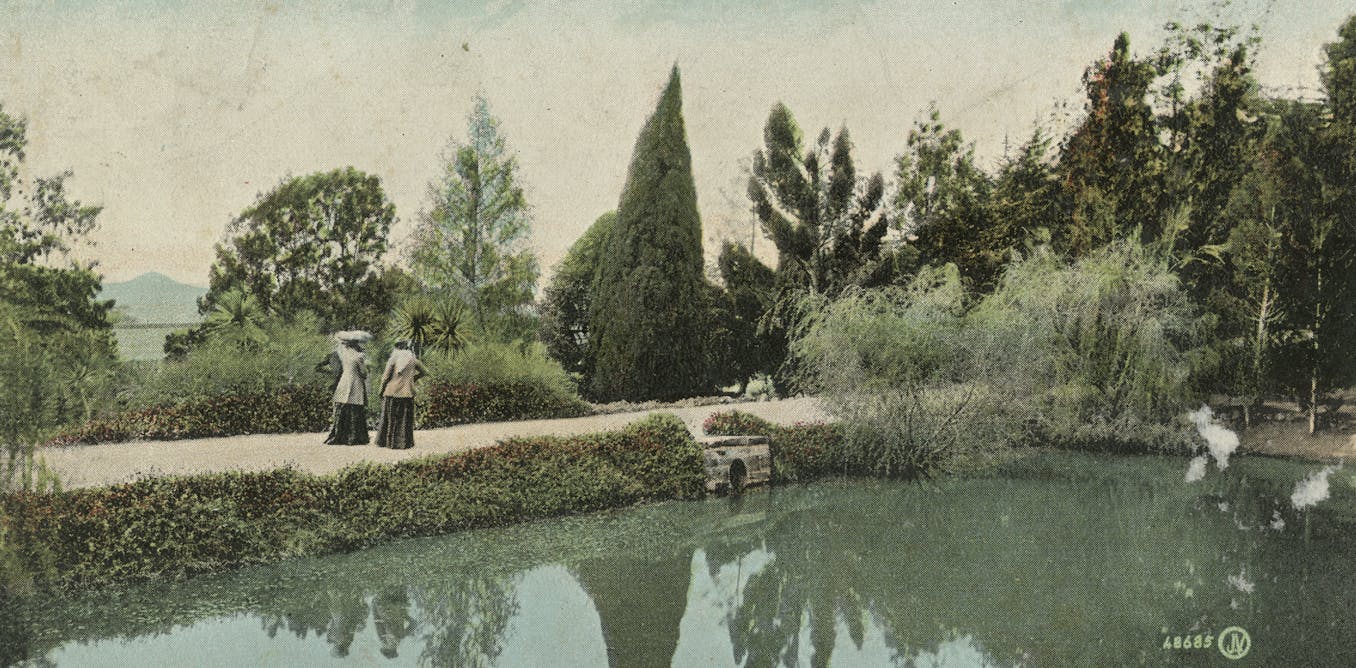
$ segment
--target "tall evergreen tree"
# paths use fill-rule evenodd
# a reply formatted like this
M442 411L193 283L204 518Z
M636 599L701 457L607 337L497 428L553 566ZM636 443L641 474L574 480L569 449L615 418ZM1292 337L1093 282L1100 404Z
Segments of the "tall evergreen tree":
M1149 94L1157 72L1152 62L1132 56L1127 34L1119 35L1108 57L1088 68L1083 79L1087 97L1085 119L1064 144L1059 164L1059 172L1073 209L1067 228L1051 230L1057 243L1079 256L1116 238L1138 233L1144 241L1156 241L1166 219L1159 200L1162 190L1163 157Z
M616 212L608 212L597 219L590 227L570 248L557 266L550 283L545 289L538 326L539 336L549 352L567 371L579 375L581 388L591 393L594 363L593 342L589 327L589 321L600 264L605 253L617 218Z
M509 151L485 99L478 96L468 120L468 137L465 143L453 143L444 162L444 172L428 186L432 209L422 213L410 259L414 274L433 290L466 303L480 331L494 330L510 338L523 333L515 314L532 301L539 272L536 260L526 243L531 230L531 213L517 176L517 160Z
M910 244L918 250L920 262L939 266L953 262L970 283L985 287L995 280L1003 259L1003 249L995 246L993 213L990 207L992 183L986 174L975 164L973 144L966 144L959 130L946 128L940 119L940 112L933 107L927 119L918 123L909 133L906 152L895 160L899 187L895 200L895 217L910 237Z
M846 127L833 136L827 127L822 130L815 145L805 149L800 128L788 108L780 102L773 107L764 129L764 148L755 153L747 192L763 230L778 249L778 275L782 285L832 297L851 284L871 281L873 272L879 269L883 238L887 231L889 220L884 205L884 181L879 173L859 179L851 154L852 144Z
M597 341L592 394L603 400L673 399L700 394L710 389L703 346L709 296L703 274L701 226L682 111L679 69L675 65L656 109L637 139L626 183L620 199L615 226L599 271L590 321L590 338Z
M1318 104L1291 102L1282 117L1284 135L1273 150L1281 151L1282 169L1279 174L1285 202L1276 208L1282 215L1277 277L1277 309L1284 318L1277 348L1276 380L1308 413L1310 432L1318 428L1320 410L1331 392L1352 382L1356 365L1352 359L1352 342L1356 340L1356 226L1335 209L1333 198L1333 164L1337 152L1326 136L1323 119L1326 109Z

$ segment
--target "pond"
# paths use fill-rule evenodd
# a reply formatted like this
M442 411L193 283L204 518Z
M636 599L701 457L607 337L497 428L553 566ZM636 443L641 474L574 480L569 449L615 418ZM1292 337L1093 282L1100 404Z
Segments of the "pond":
M1043 452L986 475L933 482L835 481L780 487L732 499L660 504L580 517L396 543L356 553L289 562L173 583L154 583L10 604L0 623L0 662L40 665L580 665L956 665L1356 665L1356 617L1348 613L1356 594L1356 489L1351 471L1339 469L1329 477L1331 497L1302 512L1289 498L1297 485L1321 465L1246 457L1187 484L1185 460ZM1246 647L1231 626L1247 631L1247 655L1235 662L1224 655Z

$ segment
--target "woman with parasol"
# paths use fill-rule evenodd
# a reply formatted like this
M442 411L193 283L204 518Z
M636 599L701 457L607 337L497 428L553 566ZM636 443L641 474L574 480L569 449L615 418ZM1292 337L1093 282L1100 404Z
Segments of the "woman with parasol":
M363 330L338 331L334 336L337 342L335 353L338 359L341 373L333 395L335 407L333 425L325 443L336 445L361 445L369 443L369 435L366 422L367 370L367 359L362 350L362 344L370 340L373 336Z

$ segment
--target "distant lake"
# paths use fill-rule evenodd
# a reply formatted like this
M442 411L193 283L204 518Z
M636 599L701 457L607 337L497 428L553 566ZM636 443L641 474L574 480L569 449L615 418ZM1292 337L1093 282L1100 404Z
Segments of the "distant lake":
M159 360L165 357L163 346L166 336L171 332L193 326L191 323L181 325L157 326L114 327L113 331L121 356L125 359L135 361L150 361Z

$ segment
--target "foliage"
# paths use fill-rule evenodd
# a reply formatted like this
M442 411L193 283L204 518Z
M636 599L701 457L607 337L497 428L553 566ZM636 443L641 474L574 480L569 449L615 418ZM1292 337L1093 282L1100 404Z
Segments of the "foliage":
M722 364L728 377L720 383L734 382L744 386L755 375L762 374L770 376L779 369L786 356L786 337L770 323L763 323L763 317L774 307L777 296L776 274L741 244L726 241L723 245L718 260L718 267L726 290L718 302L724 304L724 314L718 314L717 319L728 332L726 358Z
M609 212L599 217L571 247L557 266L551 281L545 290L539 324L539 338L546 346L551 356L560 362L567 371L580 377L580 388L590 388L592 384L595 348L590 345L589 316L592 307L599 266L616 222L616 212Z
M315 385L284 385L265 389L243 389L205 396L194 396L172 403L160 403L101 416L62 431L49 445L58 446L144 440L172 440L257 434L325 431L331 420L331 389Z
M387 333L391 339L410 339L417 354L422 354L425 350L443 352L455 352L467 345L464 330L465 317L460 302L446 300L438 301L430 295L412 295L401 302L392 313L391 320Z
M844 428L842 462L849 473L889 476L930 475L968 465L1016 439L1020 426L1018 403L1025 389L1010 374L1021 358L1010 356L1011 347L991 330L967 327L965 292L954 264L943 268L922 270L908 286L850 292L833 302L808 303L805 330L792 344L792 353L801 360L806 385L816 391Z
M1203 342L1206 323L1163 260L1154 258L1134 242L1119 242L1067 264L1044 248L1008 270L995 293L983 300L967 318L970 328L984 333L990 345L982 350L989 355L1005 357L996 380L1018 390L1014 403L1031 422L1026 427L1045 439L1064 446L1173 451L1184 449L1191 443L1182 416L1198 404L1197 376L1208 371L1213 361Z
M1047 249L1010 266L994 293L971 305L952 266L924 271L907 287L848 293L836 301L811 304L806 329L793 345L793 353L802 359L809 381L844 427L842 461L846 472L894 476L926 475L986 464L1012 445L1035 442L1064 446L1126 450L1182 451L1192 443L1183 417L1198 398L1193 375L1208 367L1211 358L1201 347L1202 320L1172 273L1138 246L1129 242L1112 245L1067 265Z
M183 400L205 400L218 395L271 393L284 386L303 385L326 386L331 379L315 372L315 365L331 350L332 344L320 331L320 324L314 315L304 312L289 321L272 316L249 321L252 326L249 353L242 355L238 340L230 336L211 336L183 356L165 361L132 386L124 398L125 403L134 408L170 404Z
M420 428L446 427L460 424L517 420L566 418L583 416L589 413L588 405L573 394L566 394L547 384L527 381L503 381L486 384L452 384L434 380L417 402L417 420Z
M920 262L937 266L952 263L962 270L962 276L984 288L991 285L1002 266L1006 249L998 245L1003 240L994 238L996 223L991 206L993 184L987 175L975 165L973 144L966 145L959 130L945 128L940 119L940 112L933 107L927 120L919 122L909 133L907 141L908 151L896 159L899 186L894 200L895 220L911 238L909 243L918 251Z
M591 343L596 341L591 395L601 401L623 400L674 399L704 394L711 386L703 347L709 307L703 271L701 227L681 105L680 73L675 65L655 111L638 137L614 228L601 261L590 314L589 333Z
M499 132L499 121L490 112L486 99L478 96L468 120L468 142L450 144L442 173L427 189L433 208L422 214L409 259L415 275L436 293L467 304L479 332L501 325L532 301L539 272L535 257L525 244L531 229L531 214L518 178L518 165Z
M750 414L732 410L711 414L703 423L703 431L709 435L760 435L769 437L774 479L781 482L805 482L832 475L841 474L848 470L843 451L843 428L837 424L815 423L800 423L790 426L777 425Z
M316 313L325 328L360 328L379 330L394 300L389 281L384 281L378 263L387 250L387 237L395 216L395 206L387 199L379 178L350 167L285 179L230 222L227 241L216 246L216 260L211 269L209 293L199 302L202 313L211 313L223 296L234 290L253 296L262 310L288 317L305 310Z
M858 177L851 155L852 144L847 128L841 128L835 137L824 127L813 147L803 147L802 132L788 108L779 102L772 108L764 129L764 147L755 153L747 192L763 230L779 250L778 273L782 283L817 294L835 295L849 285L870 280L872 272L880 268L881 245L889 223L884 207L884 180L879 173L864 179Z
M328 476L313 476L292 470L155 478L110 487L49 493L17 492L0 497L4 527L25 564L52 563L56 573L47 584L76 586L184 575L249 564L358 548L391 538L428 535L621 506L647 500L701 497L704 477L700 450L678 418L658 414L617 431L572 437L515 439L472 451L387 465L361 464Z
M1086 92L1085 119L1063 144L1058 170L1072 207L1072 218L1067 227L1054 228L1056 242L1067 251L1079 256L1118 238L1124 238L1136 232L1146 241L1157 240L1164 223L1163 208L1158 199L1162 192L1163 159L1155 117L1148 97L1157 72L1152 61L1131 55L1128 34L1119 34L1109 55L1088 68L1082 78Z

